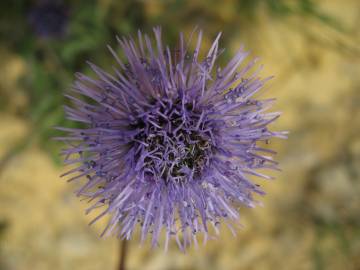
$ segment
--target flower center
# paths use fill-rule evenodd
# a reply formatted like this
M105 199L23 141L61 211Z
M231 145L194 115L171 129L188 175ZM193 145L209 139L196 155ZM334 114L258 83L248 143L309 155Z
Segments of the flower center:
M211 140L212 130L204 112L195 108L192 103L186 103L179 98L174 101L168 100L156 101L151 110L138 118L136 126L141 131L135 136L134 145L136 153L137 168L140 168L146 178L151 178L155 180L161 179L167 183L173 181L180 183L195 180L200 177L203 171L209 164L212 154L214 148Z

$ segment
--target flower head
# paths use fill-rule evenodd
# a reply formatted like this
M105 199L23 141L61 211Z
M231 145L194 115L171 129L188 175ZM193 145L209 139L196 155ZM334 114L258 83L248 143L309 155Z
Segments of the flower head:
M219 48L220 33L203 58L199 57L203 32L198 33L195 50L190 52L188 44L181 34L178 49L174 51L162 44L160 28L154 28L155 45L150 38L139 33L137 43L131 38L117 39L126 58L122 60L112 48L108 47L117 64L112 75L89 62L96 75L96 79L78 73L73 89L74 94L68 96L74 105L65 109L68 119L86 124L84 128L59 128L68 132L70 136L60 138L68 143L69 147L61 152L66 156L65 164L81 164L64 175L75 174L70 180L87 179L77 194L95 203L87 211L100 207L106 208L94 221L107 214L111 217L103 234L113 234L130 239L137 225L140 226L142 241L151 233L152 245L156 246L162 229L166 235L165 246L173 235L181 249L197 241L197 235L202 232L206 237L211 226L216 232L222 220L231 228L239 220L238 207L242 205L253 207L256 203L252 194L264 194L260 187L248 178L252 175L271 178L256 171L263 168L276 169L278 164L270 157L274 152L261 146L258 142L267 142L273 137L284 137L283 133L270 131L267 126L278 117L279 113L266 113L273 99L257 100L253 97L269 78L259 79L257 71L249 73L256 60L250 62L239 70L239 66L248 55L242 48L224 68L218 67L216 62L221 52Z

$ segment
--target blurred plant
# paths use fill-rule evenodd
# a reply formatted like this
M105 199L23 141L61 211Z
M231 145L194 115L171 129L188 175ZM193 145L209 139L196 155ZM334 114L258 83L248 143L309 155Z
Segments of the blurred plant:
M95 1L78 1L71 4L63 2L55 5L47 1L43 2L17 1L7 6L7 12L13 16L17 24L17 29L22 29L22 33L15 33L5 44L13 48L25 58L30 71L21 81L30 105L26 111L20 112L23 117L31 121L31 129L27 135L4 156L0 163L0 168L4 166L10 158L30 144L35 140L50 153L56 152L58 145L48 140L54 135L52 127L57 124L64 124L65 120L61 108L64 101L62 91L69 86L72 75L72 70L81 69L84 61L90 54L102 56L95 53L99 45L106 37L107 32L103 23L104 17L96 11ZM59 15L71 16L66 18L67 35L61 35L57 32L45 39L32 31L23 31L32 28L36 16L39 16L36 22L39 26L46 24L44 20L52 14L47 14L45 19L40 13L50 11L54 13L59 12ZM2 37L12 30L11 25L8 25L9 20L0 20L1 33ZM41 33L50 32L55 29L57 23L65 23L59 18L52 21L49 29L41 29ZM32 20L28 20L27 14L32 14ZM58 155L52 155L54 160L58 160ZM18 21L15 16L19 16Z

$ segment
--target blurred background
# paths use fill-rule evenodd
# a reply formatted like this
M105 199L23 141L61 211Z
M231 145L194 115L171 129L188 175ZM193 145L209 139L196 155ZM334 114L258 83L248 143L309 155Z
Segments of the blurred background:
M274 174L277 180L262 183L268 195L261 199L265 206L252 209L242 209L242 223L244 227L235 239L225 228L218 240L212 240L204 247L192 248L185 254L180 253L175 245L165 254L162 249L150 250L149 245L140 246L137 241L130 242L127 264L129 270L255 269L360 269L360 27L360 2L356 0L199 0L187 1L165 0L32 0L1 0L0 5L0 265L1 270L116 269L119 255L118 239L98 239L103 223L88 227L91 217L84 215L85 204L73 195L74 186L58 176L63 172L58 154L61 145L49 139L57 133L51 128L58 125L73 126L64 119L62 106L64 102L63 93L70 87L76 71L92 74L84 62L89 60L108 70L115 63L105 45L116 47L115 35L135 34L139 28L150 33L152 26L162 25L165 42L175 45L179 30L187 34L197 25L204 29L207 46L219 31L223 31L222 47L227 48L222 61L226 61L241 44L252 51L252 56L260 56L265 68L262 76L275 75L264 96L278 97L274 110L284 112L272 129L291 131L287 141L273 140L269 146L276 149L283 172Z

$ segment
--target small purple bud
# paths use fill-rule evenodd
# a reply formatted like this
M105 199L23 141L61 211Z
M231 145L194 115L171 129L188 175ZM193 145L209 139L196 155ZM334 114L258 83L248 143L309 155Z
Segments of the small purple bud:
M68 22L68 18L69 16L67 7L61 1L53 0L39 0L37 4L32 7L29 13L28 20L31 27L36 35L42 38L61 37L65 34Z

